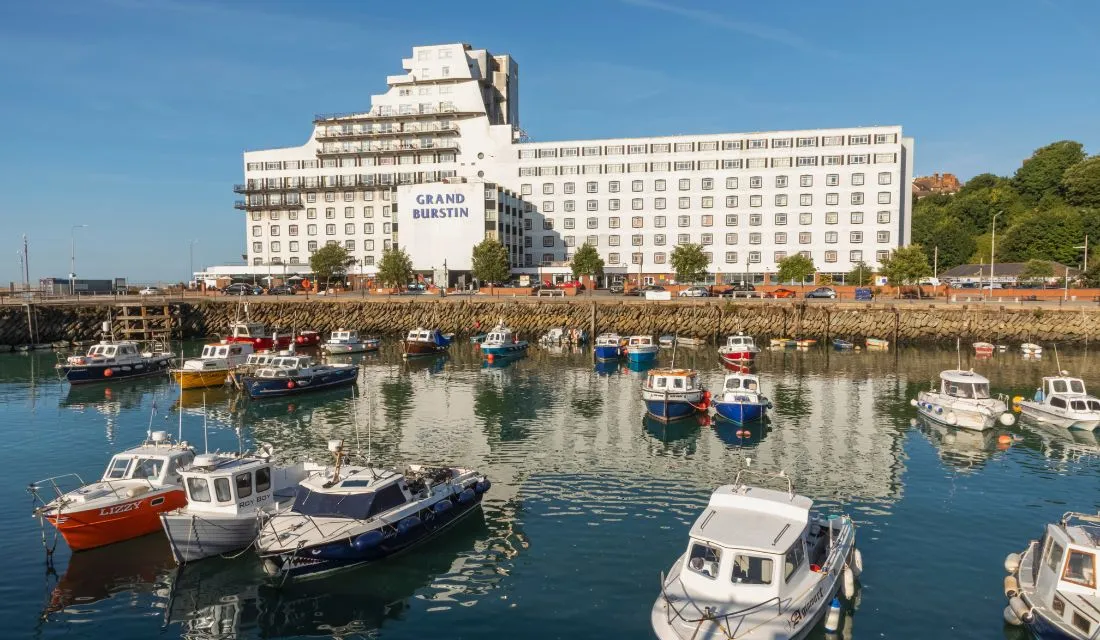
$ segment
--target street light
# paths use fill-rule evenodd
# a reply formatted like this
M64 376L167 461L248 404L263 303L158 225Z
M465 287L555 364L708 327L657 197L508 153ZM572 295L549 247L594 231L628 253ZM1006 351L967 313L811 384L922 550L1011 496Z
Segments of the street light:
M1084 241L1084 245L1080 246L1075 246L1074 249L1084 249L1084 258L1082 270L1083 272L1088 270L1088 236L1086 233Z
M76 274L75 269L75 230L79 228L87 228L88 224L80 224L71 226L71 255L70 278L70 294L71 296L75 295L75 278Z
M992 223L991 254L989 291L990 299L992 296L995 261L995 245L996 223L997 218L1004 211L999 211L993 216Z
M199 241L196 239L192 239L189 243L189 283L194 279L193 256L193 246Z

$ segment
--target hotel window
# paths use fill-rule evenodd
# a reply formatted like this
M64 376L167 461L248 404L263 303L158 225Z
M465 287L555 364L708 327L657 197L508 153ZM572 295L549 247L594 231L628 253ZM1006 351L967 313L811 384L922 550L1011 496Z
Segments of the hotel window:
M826 224L837 224L839 216L838 212L827 212L825 215L825 220Z
M627 154L642 154L646 153L646 144L632 144L627 146Z
M703 178L701 181L701 188L704 190L712 190L714 187L714 178Z
M605 147L605 155L622 155L624 149L623 145L609 145Z
M723 159L722 162L722 169L740 169L743 167L743 163L742 159Z
M528 177L537 175L537 169L534 167L520 167L518 173L519 177Z
M659 197L654 199L654 208L660 210L666 209L666 198Z
M316 219L317 215L316 209L314 208L309 208L306 210L307 218L308 219Z
M262 213L257 211L251 213L251 217L253 221L261 221L262 219Z
M659 179L654 181L654 191L665 191L667 183L665 179Z
M554 222L553 219L543 219L543 230L553 230L554 226Z
M387 222L382 224L382 233L385 234L390 234L391 232L392 226L391 228L391 223Z
M742 142L739 140L735 141L722 141L722 150L742 150Z
M891 216L891 211L878 211L877 214L877 222L881 224L885 224L890 222Z
M776 182L775 184L776 188L786 188L788 185L788 180L787 176L783 175L778 175L780 176L776 176Z
M656 234L652 237L654 238L653 243L656 246L664 246L666 243L666 234Z
M644 180L633 180L631 183L631 190L634 192L639 192L643 191L644 187Z
M374 223L363 223L363 230L364 234L374 234Z
M666 153L670 152L670 143L656 143L650 145L650 152L655 154L658 153Z
M616 193L620 192L620 182L616 180L617 181L610 181L608 184L609 188L609 192Z
M787 240L787 234L784 232L776 232L774 235L774 243L779 245L786 244Z
M891 192L879 192L877 195L877 204L889 204L891 201Z
M373 206L363 206L363 218L374 218L374 211Z
M800 194L800 206L812 206L812 194Z
M839 186L839 174L826 174L826 186Z
M787 257L787 253L784 251L777 251L773 253L773 261L777 263L781 262L783 260Z
M699 160L696 167L700 170L715 170L719 167L716 160Z
M288 228L288 235L291 236L297 236L298 234L298 225L289 225Z
M746 168L751 169L767 168L767 158L750 158L746 164Z
M757 245L762 243L762 234L757 232L749 233L749 244Z
M542 191L544 195L552 195L554 192L554 183L544 183L543 186Z
M838 166L843 165L843 155L827 155L822 157L822 164L825 166Z
M654 172L665 172L669 171L671 166L669 162L655 162L650 164L650 170Z
M729 251L725 253L725 262L728 264L734 264L738 262L738 255L736 251Z
M549 213L554 211L554 201L544 201L542 204L542 210Z
M770 165L774 168L786 168L792 166L792 162L790 157L782 157L778 158L773 158Z
M538 157L543 158L552 158L557 157L557 148L545 148L538 150Z
M762 207L762 196L758 195L751 195L750 198L750 207Z
M817 166L818 162L817 156L799 156L796 163L800 167L813 166Z
M677 245L685 245L690 243L690 234L677 234Z
M667 220L666 216L660 215L658 216L654 216L654 226L657 228L664 228L666 225L666 220Z
M775 206L779 207L783 207L787 206L788 198L786 194L776 194L774 198L774 202Z
M344 214L345 218L354 218L354 207L345 207L344 210Z
M345 250L350 252L355 250L355 240L351 239L347 239L345 242Z
M620 209L620 199L609 199L608 204L608 208L612 211L616 211Z
M325 201L328 202L335 202L335 192L326 192L325 195Z
M598 193L598 182L594 181L590 181L586 183L586 193Z
M259 253L263 251L263 246L262 242L253 242L253 252L255 253Z
M520 191L521 195L530 195L533 193L531 184L521 184Z
M767 139L748 139L748 149L767 149Z
M738 177L726 177L726 189L738 189Z
M850 219L851 224L863 224L863 212L851 212Z
M725 222L726 226L738 226L738 214L727 214L725 217Z
M344 192L343 195L343 199L345 202L349 202L354 201L354 192Z
M620 258L620 253L608 253L608 262L611 264L619 264ZM617 241L615 244L618 245Z
M713 208L713 196L704 196L701 200L701 204L702 208Z
M822 146L838 146L844 144L844 136L822 136Z
M601 154L601 147L597 146L586 146L582 148L582 156L597 156Z
M864 185L865 181L865 177L863 173L853 173L851 176L851 184L854 186L860 186Z
M890 243L890 231L878 231L876 235L876 239L878 243Z
M870 160L870 156L867 154L860 155L848 155L848 164L850 165L867 164Z
M762 188L762 177L758 176L754 176L749 178L749 188Z
M571 212L575 211L575 200L564 200L563 207L565 212Z
M313 224L309 224L308 226L307 224L307 235L308 235L312 236L317 235L317 225Z
M335 235L336 231L336 225L334 224L326 224L326 235Z
M835 193L827 193L825 197L825 205L839 205L839 194Z
M861 192L853 192L850 199L852 205L862 205L864 202L864 194Z
M561 148L561 157L575 157L579 156L579 150L574 147L569 148Z
M730 245L736 245L738 242L738 233L726 233L725 236L725 244Z
M890 153L879 153L874 155L874 159L875 163L891 163L896 162L896 154Z
M697 147L697 151L716 151L718 147L717 146L717 141L704 141L698 143Z
M366 255L363 259L363 265L370 266L375 265L375 257L372 255ZM296 264L297 258L292 257L291 260L292 263ZM372 246L369 250L373 250L373 246L373 242L369 242Z
M849 260L854 263L862 261L862 250L851 250Z
M642 228L644 224L644 218L641 216L636 216L631 218L632 226L634 228Z
M642 246L644 236L640 234L635 234L631 236L631 242L632 246Z
M565 218L563 223L564 229L574 229L575 219L570 217Z
M686 227L690 226L690 215L679 215L677 218L679 227Z
M318 249L318 245L317 241L307 241L307 251L311 252L316 252Z
M542 262L547 264L551 263L554 259L554 253L542 253Z
M632 210L643 210L643 198L633 198L631 201L631 206Z
M850 231L850 243L857 244L862 243L863 239L863 235L861 231Z
M685 209L690 208L690 197L679 197L678 200L678 207L681 209Z
M616 229L620 227L620 217L609 217L608 220L608 228Z
M738 205L738 196L726 196L725 203L727 208L736 208Z
M542 245L544 248L555 247L555 240L553 236L542 236Z
M594 247L598 245L598 235L588 235L585 242L589 245Z
M880 172L878 175L878 184L883 185L887 185L891 184L892 180L892 173L888 172Z
M524 218L523 226L524 230L528 230L528 231L532 230L533 227L532 222L533 222L531 218L526 218L525 220Z
M694 169L694 163L691 161L677 161L672 164L675 171L690 171Z
M833 263L837 262L837 255L838 255L837 251L826 251L824 254L824 259L826 263Z
M289 251L294 252L300 251L299 250L299 242L297 241L293 241L289 242Z
M771 141L771 145L773 149L786 148L792 148L792 140L789 138L773 138Z
M382 210L382 217L387 218L389 218L391 213L391 206L389 205L383 205Z
M708 246L713 244L713 233L702 233L700 239L700 244L705 245L703 246Z
M524 248L532 248L533 246L533 240L531 236L524 236Z
M570 248L575 246L575 237L571 235L566 235L563 239L565 247Z
M674 144L674 152L691 152L693 149L693 143L687 142L679 142Z
M796 143L797 147L801 148L810 147L817 147L817 137L798 137Z
M600 174L602 170L602 165L584 165L582 172L587 175Z
M588 229L594 229L598 228L598 218L594 217L588 217L586 220L586 225Z
M750 214L749 219L749 226L760 226L762 223L762 214Z
M896 134L874 134L874 144L883 144L892 143L896 141Z
M825 243L830 244L834 244L838 242L839 236L838 232L833 231L829 231L825 233L824 239Z
M317 194L314 192L310 192L306 194L306 202L309 203L315 203L317 198L316 199Z
M639 252L631 253L631 262L634 264L642 264L643 258L643 254Z
M799 232L799 244L810 244L812 235L810 232Z
M333 207L329 207L325 209L325 215L326 219L334 219L335 217L335 208Z
M253 237L258 237L262 236L262 226L258 225L254 225L252 228L252 233Z
M890 250L880 250L876 252L876 260L880 263L885 261L889 259L890 255Z
M761 253L756 251L752 251L754 252L749 252L748 257L748 262L753 263L761 263Z
M853 135L849 136L848 145L855 145L870 144L870 134L865 134L863 135Z
M812 224L812 214L809 212L803 212L799 214L799 224L804 225L808 225Z
M563 186L563 192L566 194L575 194L575 182L566 182Z
M787 221L787 215L784 213L775 213L774 216L774 224L779 226L786 225Z

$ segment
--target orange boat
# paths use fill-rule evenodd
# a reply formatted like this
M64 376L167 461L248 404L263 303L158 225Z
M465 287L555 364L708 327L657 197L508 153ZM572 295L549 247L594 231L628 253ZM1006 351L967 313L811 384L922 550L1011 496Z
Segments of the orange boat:
M126 540L161 530L159 513L183 507L186 501L179 470L190 465L195 455L193 449L184 442L172 442L165 431L152 432L145 443L114 455L100 481L86 483L74 473L33 483L29 489L39 505L33 514L50 522L64 538L73 551L90 549ZM67 479L76 479L80 488L65 492L61 486Z

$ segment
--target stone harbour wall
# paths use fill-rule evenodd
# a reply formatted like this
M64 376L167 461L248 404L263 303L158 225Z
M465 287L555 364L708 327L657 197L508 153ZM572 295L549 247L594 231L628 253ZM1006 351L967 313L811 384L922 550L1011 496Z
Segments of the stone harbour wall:
M249 318L281 331L313 329L326 333L339 328L357 329L368 334L399 336L417 326L470 335L479 324L483 332L501 320L529 340L554 327L577 328L596 332L675 334L723 340L725 335L742 332L762 338L785 337L861 340L868 337L884 338L896 343L972 341L1086 343L1100 334L1100 308L1008 308L996 305L807 303L782 301L746 302L719 300L686 303L572 299L565 301L519 299L511 300L409 298L383 301L319 300L258 301L247 304ZM110 303L73 305L7 305L0 308L0 345L82 341L100 338L101 323L114 314L116 330L123 327ZM230 322L243 313L243 307L232 302L205 300L170 304L175 338L208 338L225 335Z

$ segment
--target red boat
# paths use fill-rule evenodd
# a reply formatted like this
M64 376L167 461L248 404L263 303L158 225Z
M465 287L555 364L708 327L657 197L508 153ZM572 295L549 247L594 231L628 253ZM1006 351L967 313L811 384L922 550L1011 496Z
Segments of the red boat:
M34 514L50 522L60 533L73 551L90 549L126 540L161 530L159 513L184 507L187 501L178 470L192 464L194 450L185 443L172 443L165 431L152 432L147 441L138 446L114 455L100 481L85 484L75 473L33 483L29 489L39 505ZM80 487L64 493L58 482L64 478L75 478ZM51 494L43 497L40 492Z
M756 346L753 337L741 334L728 336L726 345L719 347L718 352L720 357L724 364L735 365L743 367L751 366L759 350Z
M995 348L993 344L985 342L977 342L972 345L975 351L976 356L981 357L992 357Z
M252 344L255 351L274 350L283 350L289 348L292 343L297 346L316 346L322 341L319 333L315 331L301 331L296 336L290 333L284 335L273 333L268 333L267 329L262 323L243 321L238 321L230 324L230 334L226 341L231 342L246 342Z

